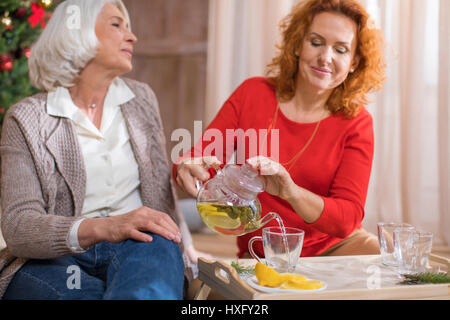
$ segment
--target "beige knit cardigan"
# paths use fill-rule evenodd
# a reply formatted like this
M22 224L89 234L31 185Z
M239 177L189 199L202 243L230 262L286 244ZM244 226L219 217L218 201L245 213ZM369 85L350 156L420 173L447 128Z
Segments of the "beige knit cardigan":
M48 259L77 254L69 248L68 237L71 227L80 217L85 196L86 174L82 155L74 126L70 119L51 116L46 112L47 93L40 93L21 101L9 109L4 120L0 141L2 230L7 246L4 250L0 251L0 299L15 273L28 259ZM139 167L140 191L143 205L169 214L179 225L183 239L180 247L183 252L192 242L190 233L177 205L176 195L171 177L171 172L165 149L165 140L156 97L148 85L129 79L123 79L135 94L135 98L122 105L121 109L126 122L133 151ZM193 275L191 265L187 256L183 254L185 265L185 274L190 281Z

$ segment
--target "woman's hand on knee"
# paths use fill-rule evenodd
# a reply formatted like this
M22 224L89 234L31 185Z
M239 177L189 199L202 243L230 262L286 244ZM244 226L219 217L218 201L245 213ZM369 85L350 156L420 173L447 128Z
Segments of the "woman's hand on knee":
M137 241L150 242L153 240L152 236L146 233L147 232L157 234L169 240L179 243L181 240L181 234L177 225L168 214L144 206L127 213L111 217L94 219L92 220L97 220L99 224L96 232L100 241L107 241L115 243L118 243L128 239L133 239Z

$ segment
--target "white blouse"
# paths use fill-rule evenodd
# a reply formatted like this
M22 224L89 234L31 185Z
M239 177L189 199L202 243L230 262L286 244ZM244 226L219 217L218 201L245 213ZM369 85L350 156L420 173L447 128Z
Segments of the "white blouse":
M139 190L140 183L138 166L131 146L130 139L120 106L136 97L122 79L116 78L109 87L104 103L101 125L99 130L83 112L73 103L68 89L59 86L56 91L48 93L47 104L47 113L54 116L68 118L72 120L75 126L86 169L86 193L81 215L90 218L114 216L134 210L142 206L142 202ZM84 250L79 246L78 237L78 228L83 219L80 219L72 226L68 241L73 250L83 252Z

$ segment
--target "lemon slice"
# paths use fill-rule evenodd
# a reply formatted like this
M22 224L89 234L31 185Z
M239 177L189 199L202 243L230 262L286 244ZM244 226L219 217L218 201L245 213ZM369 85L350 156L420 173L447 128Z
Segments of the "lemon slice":
M211 205L207 204L198 204L197 207L199 212L208 211L212 211L216 212L217 210L217 208Z
M259 262L258 261L255 267L255 276L257 277L259 285L263 286L272 287L278 287L284 280L282 276L277 272L273 269Z
M307 279L307 277L303 275L299 274L287 273L282 273L281 275L284 281L294 280L299 281L306 281Z
M305 290L309 290L318 289L322 287L323 287L323 283L321 281L317 280L311 280L299 281L295 279L290 279L290 280L283 282L280 286L281 289L288 289Z
M273 269L259 262L255 266L255 275L258 281L259 285L274 288L278 287L281 289L308 290L318 289L323 287L324 285L321 281L317 280L308 280L306 276L300 274L286 273L281 274L277 272Z
M223 216L228 217L228 216L225 212L211 211L203 210L205 211L201 211L200 214L202 217L206 217L210 215Z
M239 220L234 220L229 217L226 213L222 212L216 212L213 214L205 215L204 220L206 224L215 226L226 229L233 229L238 228L241 224Z

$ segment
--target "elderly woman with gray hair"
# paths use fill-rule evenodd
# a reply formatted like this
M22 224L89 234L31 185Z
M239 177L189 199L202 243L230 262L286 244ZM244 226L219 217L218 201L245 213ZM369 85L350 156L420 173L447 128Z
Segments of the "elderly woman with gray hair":
M29 62L31 83L44 92L22 100L9 110L3 124L0 149L1 163L1 188L2 230L7 246L0 254L0 295L5 299L183 299L185 281L192 278L191 262L198 254L193 247L187 226L176 204L176 197L170 177L170 170L165 152L162 126L155 95L146 84L118 77L132 70L133 45L138 40L131 31L128 14L121 0L67 0L59 5L38 41L32 48Z

